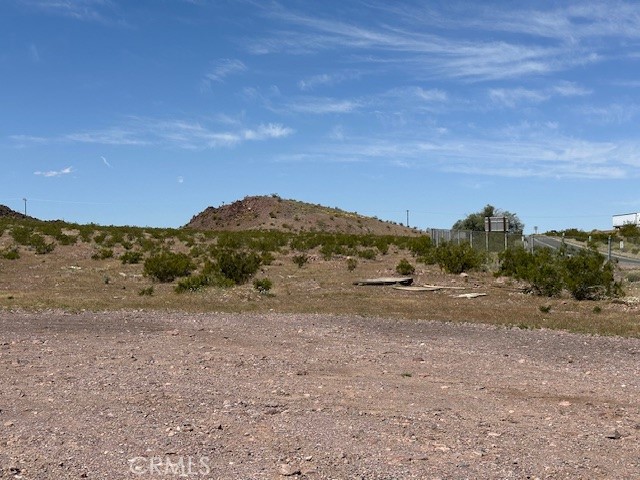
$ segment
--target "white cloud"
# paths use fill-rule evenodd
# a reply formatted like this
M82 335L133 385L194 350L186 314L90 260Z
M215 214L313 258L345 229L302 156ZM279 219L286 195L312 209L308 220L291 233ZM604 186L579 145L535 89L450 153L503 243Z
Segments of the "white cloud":
M164 147L196 150L234 146L245 141L262 141L287 137L294 133L293 129L278 123L261 124L254 128L244 128L240 125L235 125L234 129L223 131L216 130L197 122L178 119L167 120L139 117L132 117L127 124L120 126L86 132L78 132L50 138L19 135L10 137L19 148L31 145L53 143L83 143L109 145L143 147ZM105 158L101 157L106 166L110 166Z
M247 70L246 65L242 61L235 59L221 59L216 65L211 72L205 75L205 79L212 81L221 82L228 76L234 74L241 73Z
M490 98L495 102L511 107L515 106L522 101L525 101L531 103L539 103L548 100L549 96L541 91L530 90L522 88L517 88L513 89L490 89L489 94Z
M101 158L105 166L107 166L109 168L113 168L112 166L107 160L104 156L99 157Z
M299 89L303 91L309 91L324 86L333 86L348 80L358 78L359 74L353 71L351 72L325 73L311 76L303 79L298 82Z
M361 106L358 102L351 100L341 100L330 98L318 98L302 97L304 98L299 98L288 104L285 108L289 111L300 113L319 114L345 113L349 113L356 110Z
M572 82L561 82L548 88L539 90L533 90L520 87L518 88L508 88L489 89L489 97L496 103L510 107L514 107L521 103L539 103L547 101L556 96L568 97L589 95L593 92Z
M177 183L179 184L183 184L184 182L184 177L182 176L178 176L177 179Z
M375 68L401 70L417 78L449 77L469 81L481 81L547 74L599 61L620 54L615 45L632 45L640 36L640 6L633 3L616 2L612 4L600 1L541 9L501 6L498 10L479 3L466 5L466 14L461 15L459 6L442 6L437 12L421 3L416 7L369 1L368 8L382 10L384 21L379 23L364 23L364 19L348 11L339 18L313 16L299 13L275 3L263 8L265 14L281 22L282 26L266 37L260 38L248 48L255 54L282 52L299 55L327 51L348 54L352 66L358 62ZM328 74L301 81L301 88L330 81Z
M257 129L248 129L243 131L243 138L247 140L264 140L274 138L280 138L289 136L294 132L291 128L285 127L279 124L260 125Z
M71 167L66 167L66 168L56 171L35 171L34 174L35 175L47 177L56 177L69 174L73 172L73 168Z
M81 21L94 21L102 23L114 23L111 19L116 9L116 4L111 0L20 0L20 5L40 12L63 16L75 19Z

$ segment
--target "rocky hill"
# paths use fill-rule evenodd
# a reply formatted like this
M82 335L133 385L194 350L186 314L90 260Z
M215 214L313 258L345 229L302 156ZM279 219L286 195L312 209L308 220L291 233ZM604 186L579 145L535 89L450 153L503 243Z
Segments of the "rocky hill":
M191 219L185 227L203 230L230 231L261 230L274 230L294 232L304 232L317 231L339 233L389 235L416 235L419 231L401 225L341 210L294 200L289 200L274 196L249 196L230 204L217 207L209 207Z
M4 218L7 217L17 219L24 219L37 220L34 218L29 216L25 216L24 214L17 212L4 205L0 205L0 218Z

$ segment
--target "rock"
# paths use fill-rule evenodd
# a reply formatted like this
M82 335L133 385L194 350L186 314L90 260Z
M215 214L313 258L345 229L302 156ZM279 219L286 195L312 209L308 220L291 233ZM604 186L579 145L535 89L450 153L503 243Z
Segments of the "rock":
M622 436L616 428L614 431L604 436L608 439L612 439L616 440L621 438Z
M291 465L286 464L282 464L281 466L280 464L280 475L285 476L292 476L301 475L301 472L302 473L300 469Z

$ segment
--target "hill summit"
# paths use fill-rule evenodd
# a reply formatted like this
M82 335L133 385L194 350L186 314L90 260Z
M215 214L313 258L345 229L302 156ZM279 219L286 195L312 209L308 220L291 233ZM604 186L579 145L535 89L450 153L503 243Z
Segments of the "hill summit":
M4 205L0 205L0 218L7 218L5 217L16 219L28 219L35 220L33 217L27 216L23 214L13 210L10 208Z
M419 231L399 224L357 214L339 209L293 200L283 199L276 195L269 196L248 196L243 199L216 208L211 206L192 218L185 227L202 230L233 231L260 230L271 230L297 232L319 232L386 235L416 235Z

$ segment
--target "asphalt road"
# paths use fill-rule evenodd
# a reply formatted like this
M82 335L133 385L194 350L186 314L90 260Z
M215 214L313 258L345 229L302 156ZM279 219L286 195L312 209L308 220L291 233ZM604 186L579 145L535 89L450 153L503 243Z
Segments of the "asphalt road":
M557 249L561 247L563 243L561 238L542 235L535 235L534 240L534 247L536 248L547 247L553 249ZM640 259L629 257L616 253L612 253L611 258L617 260L620 265L633 266L640 266ZM570 250L574 250L584 248L576 245L567 245Z

